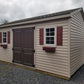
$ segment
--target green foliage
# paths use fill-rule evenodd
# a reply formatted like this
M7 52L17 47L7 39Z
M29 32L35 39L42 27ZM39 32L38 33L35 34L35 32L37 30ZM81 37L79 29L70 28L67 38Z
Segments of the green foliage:
M7 24L8 22L8 20L4 19L5 20L0 20L0 24Z
M4 20L3 24L7 24L8 22L8 20Z

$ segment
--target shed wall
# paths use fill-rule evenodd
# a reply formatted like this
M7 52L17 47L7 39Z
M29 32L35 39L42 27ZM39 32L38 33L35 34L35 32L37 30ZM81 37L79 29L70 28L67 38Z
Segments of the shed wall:
M69 48L68 50L69 46L69 42L68 44L69 36L68 37L69 30L68 32L69 29L68 20L66 21L60 21L51 23L43 24L45 23L37 25L36 24L35 35L35 51L36 49L35 58L35 62L36 68L41 70L57 74L62 75L68 77L70 77L69 70L70 72L69 63L70 65L69 61L70 63L69 58ZM58 26L63 26L63 46L53 46L56 47L56 52L54 53L47 53L43 50L43 46L47 46L45 45L39 45L39 29L41 28L45 28L43 29L52 27L56 28Z
M10 39L10 44L6 45L9 47L6 49L4 49L4 48L0 46L0 60L7 61L8 62L12 62L13 56L12 48L14 47L12 47L13 43L13 37L12 33L13 35L12 30L11 28L6 28L8 29L0 29L0 32L10 31L10 37L11 41ZM1 46L1 42L0 44Z
M77 71L82 64L83 64L82 57L84 57L83 51L84 52L82 49L84 47L82 47L84 43L83 44L83 40L84 36L83 38L83 32L82 32L84 27L83 26L83 19L81 13L82 12L77 11L72 14L71 23L71 30L70 43L70 70L71 68L70 72L71 76L75 71Z
M13 56L13 50L12 52L13 44L13 33L12 29L22 28L26 28L35 26L34 35L34 44L35 52L34 56L35 68L41 70L49 72L56 74L61 75L68 77L70 77L70 69L69 64L70 66L69 47L69 41L68 43L69 39L69 33L68 35L69 31L69 28L70 30L68 20L66 20L60 21L62 20L59 21L49 22L36 24L32 25L21 26L17 27L10 28L0 29L0 31L9 31L10 29L11 35L11 41L9 45L8 43L8 48L6 49L2 49L4 48L0 47L0 60L6 61L8 62L12 62ZM45 28L50 27L48 28L52 27L57 28L57 26L63 26L63 46L55 46L57 45L53 46L56 47L56 52L54 53L47 53L43 50L43 46L46 46L44 45L39 45L39 29L41 28Z

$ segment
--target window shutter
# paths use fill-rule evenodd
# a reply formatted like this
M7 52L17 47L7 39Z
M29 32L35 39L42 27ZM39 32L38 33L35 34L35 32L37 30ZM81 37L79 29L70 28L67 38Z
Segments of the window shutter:
M57 29L57 44L58 46L62 46L63 36L62 37L63 31L63 27L62 26L58 26Z
M39 44L42 45L44 44L44 29L42 27L39 31Z
M10 31L8 31L8 45L10 42Z
M2 32L0 32L0 43L2 43Z

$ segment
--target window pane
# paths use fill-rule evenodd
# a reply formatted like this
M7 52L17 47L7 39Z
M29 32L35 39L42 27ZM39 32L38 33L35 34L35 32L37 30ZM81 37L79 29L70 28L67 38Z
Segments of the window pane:
M49 33L46 33L46 36L49 36Z
M49 44L49 41L46 41L46 44Z
M3 37L6 37L6 34L4 34Z
M46 44L54 44L54 37L46 37Z
M54 44L54 41L51 41L51 44Z
M54 37L50 37L50 40L53 41L54 41Z
M50 28L50 32L54 31L54 28Z
M47 31L45 32L49 32L49 28L45 30Z
M3 32L3 37L6 37L7 35L7 33L5 32Z
M46 44L54 44L54 41L46 41Z
M50 36L54 36L54 32L52 32L51 31Z
M3 32L3 34L6 34L6 32Z
M49 37L46 37L46 40L49 41Z
M3 43L6 43L6 38L3 38Z

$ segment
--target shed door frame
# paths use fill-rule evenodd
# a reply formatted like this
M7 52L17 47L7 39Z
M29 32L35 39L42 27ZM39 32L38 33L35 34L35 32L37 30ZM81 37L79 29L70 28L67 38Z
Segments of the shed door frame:
M32 52L33 53L33 57L32 60L33 58L33 63L32 64L28 64L29 67L30 66L34 67L35 66L34 63L34 50L35 52L34 47L34 31L35 27L30 27L28 28L23 28L13 29L13 62L15 62L14 57L15 48L14 47L14 37L15 39L14 35L14 31L16 31L22 29L20 30L24 29L22 30L29 29L30 29L32 34L33 34L32 39L33 37L32 41L33 39L33 44L31 45L33 45L31 53ZM28 65L25 63L20 63L26 65ZM31 41L31 38L30 39ZM23 50L22 51L23 53ZM16 63L17 63L17 62L16 61Z

